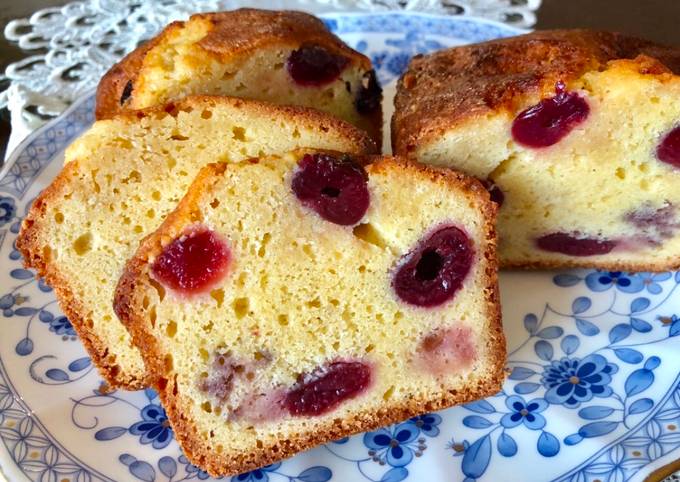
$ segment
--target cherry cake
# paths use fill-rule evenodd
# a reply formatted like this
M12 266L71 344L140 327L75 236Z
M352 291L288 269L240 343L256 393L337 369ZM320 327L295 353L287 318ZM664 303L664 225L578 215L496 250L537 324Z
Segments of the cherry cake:
M375 145L364 132L338 119L311 109L273 105L255 101L222 97L191 97L177 103L134 113L120 114L111 119L98 121L67 149L64 169L32 204L17 241L27 266L36 269L54 288L62 308L72 323L101 374L111 386L132 389L144 388L146 373L142 359L125 328L118 320L112 308L113 293L126 261L135 251L141 239L155 230L182 197L200 169L210 162L240 162L262 153L282 153L305 146L346 150L358 154L375 153ZM227 268L216 261L216 273ZM208 239L203 242L209 246L214 240Z
M126 268L116 290L115 309L141 350L182 448L193 463L215 476L238 473L279 460L309 447L426 412L491 395L500 390L505 354L497 291L494 223L496 206L481 183L463 175L386 157L379 158L308 149L234 165L212 164L202 170L179 205L158 230L144 241Z
M597 268L657 271L680 267L680 77L680 50L613 33L572 30L538 32L513 38L450 49L414 58L399 82L392 125L394 151L432 165L453 167L483 180L500 207L498 220L500 265L507 267L548 267L591 266Z
M142 108L177 100L189 94L224 95L261 100L282 104L301 105L316 108L341 118L368 132L379 145L382 140L381 89L368 58L349 47L329 31L321 20L304 12L249 9L192 15L186 22L175 22L166 27L159 35L140 46L112 68L102 79L98 87L96 112L97 118L105 118L122 111Z

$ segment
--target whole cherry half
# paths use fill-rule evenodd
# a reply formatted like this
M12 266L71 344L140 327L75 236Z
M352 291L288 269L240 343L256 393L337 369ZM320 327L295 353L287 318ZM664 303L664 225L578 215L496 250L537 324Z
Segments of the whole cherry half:
M393 278L392 285L399 298L410 304L423 307L431 307L440 305L450 300L461 287L472 266L474 254L473 243L464 231L454 226L443 226L420 241L414 249L406 255L405 259L396 271Z

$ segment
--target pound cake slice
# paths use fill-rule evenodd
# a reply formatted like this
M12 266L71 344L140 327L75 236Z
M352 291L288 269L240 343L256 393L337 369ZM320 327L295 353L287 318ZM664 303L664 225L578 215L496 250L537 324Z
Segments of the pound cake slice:
M155 233L146 239L128 265L116 291L115 308L142 352L178 440L190 461L213 475L234 474L276 461L315 445L426 412L494 394L501 388L505 351L497 292L494 221L496 208L481 184L462 175L387 158L372 159L334 152L305 150L237 165L209 165L201 171L182 202Z
M114 289L127 260L136 250L141 239L156 229L181 198L201 167L210 162L235 162L265 153L283 153L298 147L307 146L347 150L354 153L374 153L374 145L365 133L335 118L314 110L297 107L288 107L223 97L200 97L187 99L173 106L147 110L98 122L67 149L65 168L34 202L24 222L16 244L28 267L36 269L56 291L62 309L69 318L103 377L113 386L134 389L145 386L145 372L142 359L124 327L116 317L112 307Z
M316 108L341 118L368 132L379 145L382 140L381 90L368 58L350 48L328 30L320 19L302 12L241 9L232 11L193 15L187 22L175 22L166 27L160 34L128 55L105 75L98 86L96 116L101 119L126 110L144 108L177 100L190 94L211 94L263 100L281 104L301 105Z
M394 151L432 165L453 167L486 181L495 200L502 201L498 220L500 265L507 267L593 267L615 270L655 271L680 268L680 76L680 50L613 33L572 30L539 32L508 39L450 49L414 59L398 84L392 128Z

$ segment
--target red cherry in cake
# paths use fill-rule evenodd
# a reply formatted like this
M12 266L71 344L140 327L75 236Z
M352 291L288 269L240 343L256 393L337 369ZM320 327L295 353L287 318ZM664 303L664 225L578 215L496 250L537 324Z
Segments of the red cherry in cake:
M471 329L466 326L458 326L434 331L423 338L419 345L417 363L422 369L435 374L446 374L461 368L470 366L476 358L476 348L474 342L474 336Z
M664 136L657 148L656 152L658 159L671 165L677 168L680 168L680 126L673 129Z
M396 293L402 300L410 304L423 307L431 307L439 305L453 298L455 292L459 290L472 265L474 250L470 239L465 232L455 226L447 226L439 229L425 239L421 240L416 248L405 256L405 260L397 270L392 283Z
M304 86L321 86L329 83L337 79L349 62L349 58L332 53L323 47L318 45L308 44L310 45L303 45L298 49L293 51L290 55L287 61L287 70L292 79L298 84Z
M380 107L382 90L377 80L376 75L374 70L370 70L363 75L361 84L357 93L355 104L356 109L360 114L365 115L373 113Z
M536 241L537 246L541 249L547 251L560 253L572 256L582 257L607 254L613 250L617 245L617 241L588 238L584 238L577 233L565 233L560 232L553 233L539 237Z
M151 267L152 276L164 285L179 293L189 295L206 292L226 275L231 255L226 242L218 234L204 226L198 226L191 228L164 248Z
M371 368L365 363L353 361L333 362L309 375L301 376L301 380L296 388L288 392L283 401L284 406L292 415L301 416L316 416L328 412L344 401L355 397L365 390L371 382Z
M547 147L555 144L568 134L588 117L590 111L587 101L574 92L567 92L564 83L558 82L556 86L556 96L542 100L537 104L521 112L515 119L512 126L512 135L516 142L527 147L536 148Z
M306 154L299 163L299 168L292 179L292 189L295 194L302 204L314 210L323 218L331 222L341 225L354 225L360 221L368 209L370 198L367 183L367 175L363 168L354 162L347 155L339 158L332 155L320 154Z

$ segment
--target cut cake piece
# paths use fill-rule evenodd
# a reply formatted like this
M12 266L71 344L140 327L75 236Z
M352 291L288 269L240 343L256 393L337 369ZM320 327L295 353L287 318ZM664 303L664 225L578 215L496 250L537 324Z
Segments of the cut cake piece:
M179 442L190 461L213 475L234 474L258 467L327 441L496 393L502 385L505 348L498 301L494 221L496 209L480 182L448 170L439 170L390 158L369 158L325 151L305 150L235 165L210 165L202 170L182 201L156 232L143 241L116 289L115 308L141 350Z
M221 97L195 97L167 106L118 116L110 120L99 121L67 149L64 169L34 202L23 224L17 243L27 266L37 270L55 290L62 309L69 318L103 377L114 387L137 389L145 386L145 371L142 359L124 327L116 317L112 307L113 293L126 261L136 250L141 239L156 229L181 198L201 167L210 162L235 162L265 153L283 153L301 146L341 149L360 154L376 152L374 144L366 134L347 123L315 110Z
M368 132L379 145L382 141L381 89L377 81L369 59L351 48L330 32L321 20L304 12L241 9L232 11L193 15L187 22L173 22L157 36L139 47L110 69L100 82L97 93L96 118L105 118L126 110L144 108L177 100L187 95L198 94L224 95L262 100L282 104L302 105L322 110L343 119Z
M392 128L393 151L428 164L455 168L488 182L493 197L502 202L498 220L500 264L505 267L594 267L613 270L657 271L680 268L680 138L680 50L613 33L572 30L537 32L517 37L445 50L413 59L398 84Z

